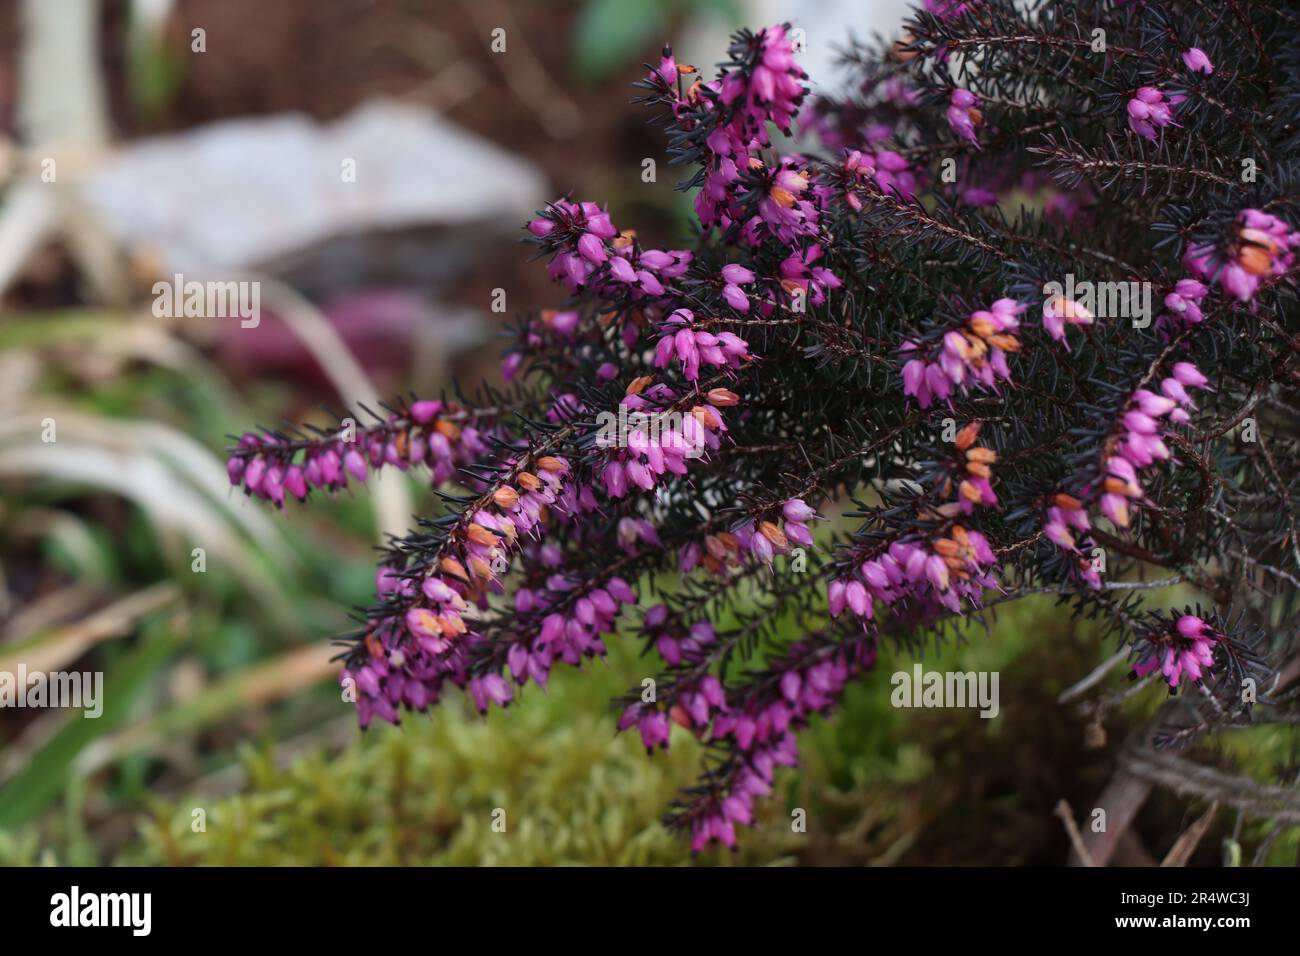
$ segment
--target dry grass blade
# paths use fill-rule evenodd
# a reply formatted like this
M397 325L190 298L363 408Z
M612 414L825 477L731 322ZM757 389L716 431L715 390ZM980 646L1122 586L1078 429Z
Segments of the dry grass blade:
M129 633L140 618L173 602L181 595L179 589L171 582L164 582L134 593L76 622L15 646L6 646L0 650L0 671L13 673L21 662L29 671L53 672L75 660L91 647L102 641Z
M186 704L143 720L96 742L78 757L78 771L89 773L114 761L125 754L144 750L161 751L179 734L284 699L337 676L338 664L331 659L337 651L331 644L317 643L290 650L272 659L228 674Z
M1216 802L1211 804L1204 814L1193 823L1186 831L1181 834L1160 865L1164 867L1185 867L1212 823L1220 804Z

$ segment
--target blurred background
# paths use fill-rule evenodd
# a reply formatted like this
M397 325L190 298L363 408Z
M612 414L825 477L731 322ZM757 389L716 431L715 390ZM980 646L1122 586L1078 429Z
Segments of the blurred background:
M614 219L657 246L686 236L688 204L629 85L670 39L680 59L712 69L732 28L791 19L807 30L806 68L819 84L835 84L834 49L850 37L892 32L905 3L738 0L1 0L0 26L0 670L102 671L104 712L98 720L67 710L0 709L0 864L689 864L689 850L658 823L675 790L692 782L700 755L685 736L649 760L633 738L615 738L609 699L641 680L634 647L617 645L589 674L557 673L551 689L483 720L453 699L429 718L357 732L351 706L340 701L328 637L349 627L348 611L373 597L374 544L433 503L419 476L389 476L365 495L273 510L228 491L222 449L251 424L329 420L320 409L497 376L496 327L517 312L560 301L518 240L521 223L548 199L567 194L609 203ZM1114 650L1043 602L1000 615L989 638L927 654L926 667L1001 671L1002 719L982 720L971 710L894 710L889 703L891 659L848 695L839 717L804 734L805 769L792 774L738 854L710 850L695 863L876 864L1062 864L1070 847L1055 804L1088 807L1114 770L1111 748L1151 706L1128 701L1097 722L1056 696ZM153 284L184 279L259 282L261 321L155 315ZM1146 802L1119 861L1160 860L1200 810L1158 793ZM518 807L507 835L491 832L492 808ZM1224 834L1215 830L1195 859L1217 863ZM1257 741L1246 759L1272 763L1288 756ZM791 832L791 809L807 810L807 833ZM660 163L656 183L641 179L645 157ZM1296 845L1282 839L1272 852L1294 860ZM506 313L490 309L496 289L506 290Z

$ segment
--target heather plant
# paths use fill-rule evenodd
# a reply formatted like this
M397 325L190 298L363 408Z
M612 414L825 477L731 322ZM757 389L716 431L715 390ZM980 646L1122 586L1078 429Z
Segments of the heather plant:
M544 685L556 665L582 666L615 639L642 641L657 670L618 702L617 728L637 733L648 751L667 747L675 724L704 744L704 772L669 815L695 846L733 844L780 767L798 763L797 732L878 659L983 625L985 607L1050 592L1073 614L1096 619L1128 652L1132 678L1177 696L1177 719L1150 732L1154 745L1182 749L1219 727L1288 719L1286 687L1297 675L1291 627L1300 573L1295 261L1300 242L1300 14L1273 2L926 1L892 43L853 46L844 57L853 82L844 96L812 98L790 24L736 34L714 78L666 51L639 86L639 103L664 125L670 158L685 167L698 227L687 249L652 249L596 202L563 197L527 224L528 238L560 290L554 308L523 315L509 331L504 388L395 402L328 427L248 432L230 455L230 481L275 505L363 482L376 468L427 468L446 507L388 545L377 574L377 598L344 645L341 682L363 725L429 709L456 686L480 709L508 706L526 684ZM1162 591L1192 587L1200 604L1160 608Z

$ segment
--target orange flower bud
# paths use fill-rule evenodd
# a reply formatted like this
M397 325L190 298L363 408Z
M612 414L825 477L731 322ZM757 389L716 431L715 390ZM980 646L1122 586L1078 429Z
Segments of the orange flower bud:
M468 582L469 576L462 565L455 558L449 557L444 557L440 562L440 568L446 573Z
M1277 242L1267 233L1257 229L1247 227L1240 230L1238 235L1242 241L1252 246L1261 247L1271 254L1276 254L1278 250Z
M1245 245L1238 251L1237 262L1249 273L1256 276L1268 276L1272 270L1272 255L1265 249L1252 245Z
M788 541L783 531L771 521L762 521L759 526L760 533L778 549L785 549L788 545Z
M942 538L933 541L933 548L936 553L944 557L949 557L957 555L960 549L956 541L948 538Z
M472 541L480 545L491 546L495 545L497 541L497 537L494 533L480 525L472 522L467 529L467 537Z
M972 422L960 430L957 434L955 440L956 447L960 450L964 451L972 445L980 430L981 426L981 422Z
M1103 488L1106 492L1123 496L1126 496L1129 485L1126 481L1109 475L1103 482Z
M695 406L691 411L692 416L696 418L703 426L711 430L715 429L721 426L722 422L720 418L713 409L706 406Z

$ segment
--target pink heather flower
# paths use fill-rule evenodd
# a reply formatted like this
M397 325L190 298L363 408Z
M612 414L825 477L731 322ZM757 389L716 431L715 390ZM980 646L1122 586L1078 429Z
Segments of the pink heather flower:
M507 706L513 698L513 692L508 683L499 674L491 673L471 679L468 686L469 693L479 713L486 713L490 705L495 704L501 707Z
M1185 65L1190 71L1203 73L1207 75L1213 74L1214 68L1209 58L1200 48L1193 47L1182 53L1182 58Z
M676 83L679 73L675 60L670 50L665 48L659 67L651 76L658 76L663 82L671 87Z
M1092 527L1087 514L1081 502L1071 496L1062 493L1054 495L1043 525L1043 531L1046 537L1061 549L1074 552L1078 550L1075 534L1088 532ZM1086 544L1092 544L1089 539Z
M819 245L811 245L800 253L792 254L782 261L779 267L782 287L793 296L792 289L799 289L812 305L822 305L826 300L826 291L842 287L842 281L827 269L814 265L821 257L824 249Z
M724 286L722 296L729 306L735 310L742 313L748 312L750 304L748 298L738 285L730 284Z
M755 273L751 270L736 263L732 263L723 267L722 272L722 277L726 283L734 285L741 285L754 282L756 277Z
M807 77L795 60L792 42L782 25L761 30L756 37L759 47L756 64L749 70L729 70L708 85L711 97L700 97L694 87L682 95L670 89L676 114L695 108L720 109L729 117L709 134L704 145L714 156L695 200L696 213L703 227L740 225L746 244L758 246L766 233L789 245L796 237L817 235L820 198L809 196L807 174L799 175L792 157L782 158L772 188L756 197L751 185L741 181L741 170L749 171L751 160L770 144L769 122L788 133L807 90L802 81ZM752 213L755 198L760 199L757 216Z
M1054 340L1064 342L1067 352L1070 346L1065 339L1065 325L1091 325L1094 321L1094 314L1078 302L1061 296L1055 296L1048 299L1043 306L1043 327Z
M814 520L823 520L803 499L795 498L784 502L782 508L784 521L782 530L787 541L805 547L811 547L814 542L808 523ZM779 550L785 551L779 536L769 535L774 538ZM763 525L759 531L765 530Z
M346 452L344 456L344 466L347 472L359 481L365 481L367 474L367 468L366 461L358 450L354 448Z
M801 81L807 77L796 61L793 46L783 26L766 27L760 34L761 52L759 63L753 70L746 87L741 73L731 72L722 80L721 97L724 104L743 103L740 129L757 130L771 120L781 131L790 131L793 118L806 91Z
M810 520L818 517L814 509L801 499L796 498L787 500L783 505L783 515L787 521L805 523Z
M1198 370L1194 364L1187 362L1178 362L1172 367L1173 377L1180 385L1201 388L1205 388L1208 384L1208 379Z
M1127 111L1130 128L1139 135L1153 142L1157 141L1156 130L1171 124L1175 125L1170 107L1173 105L1160 90L1149 86L1145 86L1138 89L1135 95L1128 101Z
M605 248L604 244L600 238L589 231L580 237L577 244L578 250L584 258L591 262L598 264L605 262L608 257Z
M1176 407L1175 401L1165 396L1159 396L1146 389L1141 389L1134 392L1132 399L1137 406L1141 414L1153 418L1166 415Z
M575 293L595 282L596 292L609 297L659 298L665 294L664 281L685 274L693 255L687 251L642 250L636 244L633 236L620 234L607 212L594 202L577 203L562 199L550 204L546 214L529 222L529 231L543 241L541 245L552 257L547 268L549 277ZM608 262L608 271L598 268Z
M634 284L640 281L636 271L632 264L624 257L615 255L609 259L611 274L617 281L627 284Z
M502 377L507 381L511 380L519 371L522 367L526 358L525 354L521 351L510 351L502 361L501 370Z
M265 460L259 457L248 461L243 471L243 479L246 490L250 493L261 494L263 484L267 469L267 464Z
M1197 324L1203 321L1204 317L1199 304L1208 293L1209 289L1205 284L1195 279L1182 279L1177 283L1172 291L1165 296L1164 303L1167 309L1177 318L1190 324Z
M966 90L958 88L953 90L950 97L950 104L946 115L950 126L957 135L978 147L978 140L974 129L983 124L983 117L978 108L979 100L976 95Z

